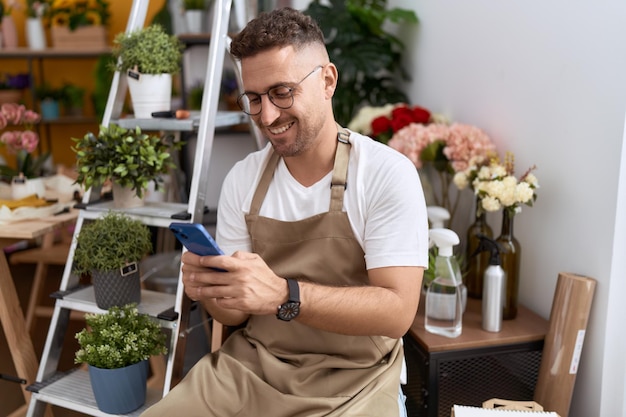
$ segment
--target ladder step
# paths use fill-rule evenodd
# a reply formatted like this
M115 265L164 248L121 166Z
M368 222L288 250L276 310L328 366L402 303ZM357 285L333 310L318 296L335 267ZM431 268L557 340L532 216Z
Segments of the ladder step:
M76 368L68 373L55 374L52 378L39 383L33 384L26 389L32 392L34 399L86 414L96 416L106 417L110 415L99 410L96 403L92 390L88 371L80 368ZM149 407L160 400L163 392L148 388L146 402L141 408L125 415L128 416L138 416Z

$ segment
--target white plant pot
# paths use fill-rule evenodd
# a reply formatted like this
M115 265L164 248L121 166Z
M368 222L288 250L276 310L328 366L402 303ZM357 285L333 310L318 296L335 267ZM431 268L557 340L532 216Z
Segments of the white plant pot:
M34 178L30 179L15 177L12 181L11 187L12 199L15 200L19 200L27 197L31 195L36 194L40 198L44 198L45 194L45 186L44 182L42 178Z
M25 26L27 42L30 49L33 50L42 50L46 48L46 39L42 19L38 18L28 18L26 21L26 26Z
M169 111L171 108L172 82L172 74L160 74L156 75L150 74L140 74L138 79L127 75L127 77L135 118L152 118L151 113L159 111Z
M137 195L137 191L132 189L129 187L124 187L114 182L113 181L112 188L114 208L124 208L128 209L130 208L141 207L145 205L145 201Z
M206 18L205 17L206 13L202 10L189 10L185 12L185 20L188 33L194 34L203 33L203 22Z

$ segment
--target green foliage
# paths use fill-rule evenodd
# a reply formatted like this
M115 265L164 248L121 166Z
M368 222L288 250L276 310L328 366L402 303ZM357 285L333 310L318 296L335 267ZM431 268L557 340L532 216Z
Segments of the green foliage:
M184 0L183 2L183 6L185 10L204 10L205 6L205 0Z
M180 69L181 65L182 53L184 46L176 36L167 34L161 25L153 24L147 27L128 33L119 33L114 40L113 56L117 60L116 69L124 73L136 67L140 73L145 74L177 73Z
M160 326L148 315L139 313L135 304L130 304L123 307L111 307L105 314L86 314L86 323L88 327L75 334L81 348L75 353L75 364L85 363L103 369L113 369L125 367L146 360L151 356L167 353L166 342L166 336L161 330Z
M157 136L143 133L139 127L132 129L123 128L112 123L109 127L100 126L98 137L89 132L81 138L72 138L76 145L71 148L76 154L78 175L76 183L81 184L88 188L101 185L109 179L124 187L129 187L137 191L140 198L151 180L155 182L156 189L158 189L161 181L161 175L167 173L169 169L175 167L170 152L170 148L181 149L182 142L169 143Z
M85 88L79 86L65 81L61 88L61 103L67 108L74 108L72 109L82 108L84 104L84 100Z
M63 92L62 88L53 87L48 83L45 82L35 87L35 93L36 97L40 100L44 100L48 99L58 101L63 97Z
M95 115L102 120L104 113L112 81L113 75L110 69L114 64L112 55L108 54L100 55L93 70L94 89L91 96L93 103Z
M322 5L320 0L314 0L305 12L316 20L323 31L331 61L337 65L339 72L338 87L332 100L336 119L341 125L347 125L362 105L381 106L389 103L408 102L408 98L394 83L398 77L405 79L409 78L401 64L404 45L402 41L382 28L388 22L398 24L419 22L413 11L396 8L387 11L387 0L330 0L329 5Z
M138 220L133 219L123 213L109 212L103 216L83 226L76 238L77 245L75 250L73 267L75 272L80 274L94 270L103 271L109 271L116 270L129 263L140 261L144 256L152 251L151 233L148 227Z

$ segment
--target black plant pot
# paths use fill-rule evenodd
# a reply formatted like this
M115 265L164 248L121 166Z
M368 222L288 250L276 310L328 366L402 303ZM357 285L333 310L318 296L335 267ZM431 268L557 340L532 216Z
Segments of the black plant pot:
M123 267L122 270L106 271L92 271L92 281L93 281L96 303L99 308L107 310L111 307L116 306L122 307L127 304L131 303L135 303L139 304L141 300L141 290L139 269L137 263L133 263L128 266Z

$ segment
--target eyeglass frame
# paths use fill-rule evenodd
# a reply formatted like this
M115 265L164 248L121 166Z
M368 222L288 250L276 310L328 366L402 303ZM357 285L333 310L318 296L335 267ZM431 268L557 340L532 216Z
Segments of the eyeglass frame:
M314 69L298 82L291 87L283 84L276 85L270 88L264 93L249 92L247 91L241 94L237 99L237 104L243 112L250 116L256 116L262 112L262 96L267 95L270 102L279 109L286 110L292 107L295 101L294 94L294 90L308 78L316 72L324 67L326 65L317 65ZM291 103L287 106L282 106L275 103L270 92L279 88L286 88L289 92L289 98L291 99ZM259 111L255 113L249 112L242 103L242 100L250 94L253 94L259 97ZM248 104L250 103L250 99L248 97Z

